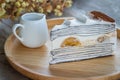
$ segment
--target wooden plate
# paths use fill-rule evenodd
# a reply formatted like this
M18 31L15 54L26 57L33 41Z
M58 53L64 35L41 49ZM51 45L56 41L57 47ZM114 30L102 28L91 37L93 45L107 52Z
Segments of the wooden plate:
M43 46L39 48L31 49L24 46L18 41L12 33L7 40L5 44L5 53L7 58L9 62L12 66L15 69L19 72L28 77L35 80L115 80L120 78L120 44L120 40L118 40L117 50L114 56L110 56L106 57L98 58L87 60L80 61L76 62L62 63L61 64L49 65L49 61L50 57L49 55L50 47L50 41L49 41ZM52 20L48 20L49 31L54 25L58 24L60 24L62 23L64 19L50 19Z

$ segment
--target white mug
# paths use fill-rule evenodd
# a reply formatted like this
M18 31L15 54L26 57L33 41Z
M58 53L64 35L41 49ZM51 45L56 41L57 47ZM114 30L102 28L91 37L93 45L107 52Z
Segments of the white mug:
M27 13L21 16L20 22L19 24L15 24L13 27L13 33L16 37L24 46L32 48L40 47L40 46L44 45L48 38L48 29L46 20L46 16L44 14L38 13ZM20 28L20 30L17 36L16 30L19 28Z

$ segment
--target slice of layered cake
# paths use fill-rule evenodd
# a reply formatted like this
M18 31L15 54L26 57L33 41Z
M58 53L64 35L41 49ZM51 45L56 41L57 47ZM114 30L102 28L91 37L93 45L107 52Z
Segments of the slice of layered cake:
M71 20L66 20L62 23L64 24L54 26L50 33L50 36L52 44L52 49L50 53L52 57L52 59L50 62L50 64L60 63L63 62L78 61L82 60L89 59L93 58L106 56L113 55L116 47L116 32L115 23L114 19L113 19L106 15L100 12L96 11L93 11L88 14L90 14L89 16L85 15L86 20L84 23L79 20L75 18Z

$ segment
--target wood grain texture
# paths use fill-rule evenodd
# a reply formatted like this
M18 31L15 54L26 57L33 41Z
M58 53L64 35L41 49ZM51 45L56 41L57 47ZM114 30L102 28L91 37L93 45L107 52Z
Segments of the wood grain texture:
M115 80L120 78L120 44L120 40L118 40L117 49L117 50L114 56L110 56L106 57L98 58L87 60L80 61L74 62L64 63L52 65L49 65L50 55L49 56L50 46L50 41L49 41L44 45L42 47L33 49L29 48L28 48L24 46L18 41L12 33L7 40L5 44L5 53L7 58L9 62L12 66L15 69L19 72L28 77L35 80ZM62 19L53 19L46 21L48 22L49 30L55 25L57 24L61 24L62 23L64 19L60 18Z
M120 40L120 29L117 29L117 36Z

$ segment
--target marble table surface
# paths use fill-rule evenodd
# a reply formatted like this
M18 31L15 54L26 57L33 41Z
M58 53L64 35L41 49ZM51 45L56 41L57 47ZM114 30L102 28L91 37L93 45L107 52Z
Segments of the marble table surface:
M115 19L117 24L119 25L120 23L120 4L119 6L120 0L74 0L74 3L72 7L68 9L65 9L64 14L62 17L76 16L80 16L79 15L80 12L84 13L84 11L87 12L94 10L97 10L105 13ZM9 26L9 24L12 25L15 23L11 22L8 24L4 23L0 23L0 31L1 33L3 31L2 35L0 32L0 41L1 42L0 45L0 80L32 80L24 76L12 68L7 61L5 56L3 48L5 40L6 40L9 35L10 33L11 35L11 30L12 26ZM51 15L49 16L47 17L49 18L53 18L56 16ZM2 26L8 26L6 27L2 28L4 27Z

